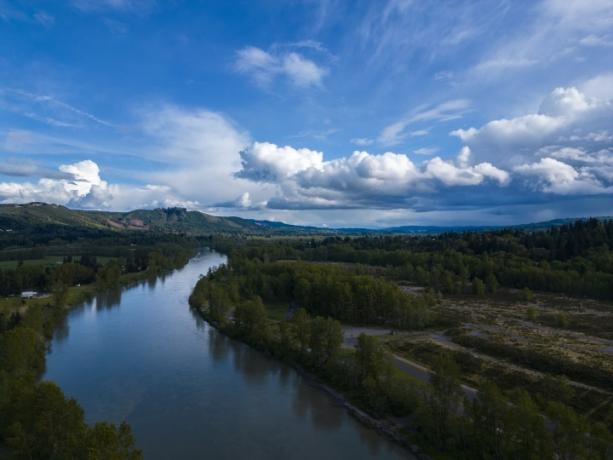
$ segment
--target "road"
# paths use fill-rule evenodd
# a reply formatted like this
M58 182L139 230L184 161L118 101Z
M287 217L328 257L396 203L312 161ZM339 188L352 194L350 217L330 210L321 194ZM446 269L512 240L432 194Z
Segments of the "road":
M348 348L355 348L359 335L362 334L374 336L383 336L392 334L393 330L386 328L360 327L347 326L343 326L343 345ZM431 370L415 362L392 353L392 360L395 367L410 376L424 382L429 382L432 374ZM462 384L462 388L466 397L472 401L477 397L477 389L466 385Z

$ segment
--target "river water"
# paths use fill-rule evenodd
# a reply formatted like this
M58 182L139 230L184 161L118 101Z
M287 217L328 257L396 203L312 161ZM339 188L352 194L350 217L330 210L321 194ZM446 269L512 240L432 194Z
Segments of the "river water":
M384 437L356 421L326 393L312 386L291 368L222 335L190 311L187 299L199 275L226 261L223 255L205 250L180 270L121 291L107 293L73 310L52 340L44 378L58 383L67 395L76 399L84 409L88 422L106 420L116 422L125 420L132 426L138 448L143 449L146 459L362 459L390 459L411 458L409 454Z

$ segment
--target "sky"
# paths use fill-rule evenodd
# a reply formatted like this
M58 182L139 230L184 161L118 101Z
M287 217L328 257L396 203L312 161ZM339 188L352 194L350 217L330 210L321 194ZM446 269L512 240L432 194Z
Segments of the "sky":
M243 1L121 0L0 0L0 203L49 202L82 209L122 210L179 206L215 214L325 226L358 226L518 224L567 217L613 215L613 0L344 0L247 0Z

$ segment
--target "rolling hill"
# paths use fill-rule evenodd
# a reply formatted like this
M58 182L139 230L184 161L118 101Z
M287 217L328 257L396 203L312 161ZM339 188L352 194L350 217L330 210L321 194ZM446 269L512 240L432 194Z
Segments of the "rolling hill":
M505 228L501 226L404 226L379 229L357 228L344 228L336 229L307 226L297 226L274 221L215 216L198 211L189 211L183 208L173 208L119 212L77 210L58 205L35 202L27 204L0 204L0 232L38 232L48 229L80 229L91 232L130 231L173 233L179 233L197 236L217 234L266 235L307 235L322 234L326 235L387 234L438 234L447 232L490 231ZM577 220L570 218L510 226L505 227L532 231L540 230L568 223Z
M93 230L119 231L124 230L172 233L183 233L193 235L206 235L214 233L237 234L287 234L298 233L302 234L327 233L332 231L313 227L295 226L278 222L246 219L235 217L225 217L215 216L196 211L189 211L183 208L174 208L117 212L93 211L77 210L58 205L35 202L27 204L0 204L0 230L16 232L45 227L69 227Z

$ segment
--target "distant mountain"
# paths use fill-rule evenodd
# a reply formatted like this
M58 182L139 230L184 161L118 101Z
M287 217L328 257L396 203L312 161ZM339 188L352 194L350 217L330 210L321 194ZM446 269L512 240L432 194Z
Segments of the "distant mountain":
M568 223L578 219L559 219L543 222L510 226L402 226L379 229L355 228L344 228L336 229L306 226L298 226L277 222L230 217L215 216L197 211L189 211L183 208L173 208L116 212L75 210L58 205L35 202L27 204L8 204L0 205L0 231L9 232L34 232L46 229L78 228L90 231L122 231L126 230L171 233L183 233L197 236L214 234L269 235L316 235L401 234L439 234L447 232L486 231L498 230L505 228L540 230ZM612 217L601 217L606 220Z
M510 225L501 225L497 226L493 225L471 226L403 226L389 227L377 229L365 229L349 228L339 229L340 231L353 233L357 232L366 233L391 234L429 234L431 235L452 232L479 232L494 231L508 228L519 230L529 230L533 231L542 230L570 223L584 218L565 218L533 223ZM612 219L613 217L597 217L600 219Z
M27 204L8 204L0 205L0 231L20 231L44 227L75 227L94 230L125 230L173 233L184 233L192 235L205 235L214 233L237 234L310 234L331 233L331 231L314 227L296 226L270 221L245 219L237 217L219 217L196 211L189 211L183 208L174 208L117 212L75 210L58 205L35 202Z

